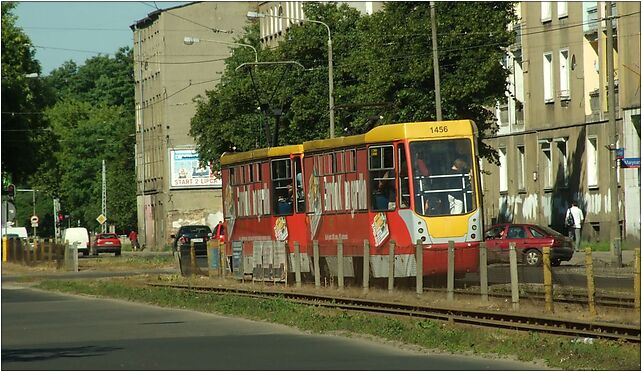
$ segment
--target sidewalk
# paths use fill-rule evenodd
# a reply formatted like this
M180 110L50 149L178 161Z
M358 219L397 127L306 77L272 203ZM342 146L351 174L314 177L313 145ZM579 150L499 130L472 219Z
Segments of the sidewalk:
M622 250L622 267L616 267L614 257L610 252L605 252L601 251L597 252L592 252L593 266L595 274L620 276L619 275L631 276L635 273L634 250ZM561 266L572 266L585 268L586 255L584 250L575 253L570 261L562 262Z

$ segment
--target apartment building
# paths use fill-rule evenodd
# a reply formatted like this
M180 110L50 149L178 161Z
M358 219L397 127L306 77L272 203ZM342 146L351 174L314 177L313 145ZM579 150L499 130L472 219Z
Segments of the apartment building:
M303 7L304 2L298 1L267 1L258 3L258 12L267 16L260 19L260 35L262 43L268 47L276 47L289 28L296 25L300 25L305 18ZM382 9L383 5L382 1L348 1L343 3L358 10L364 14L371 14Z
M139 234L141 242L151 249L160 249L172 242L171 235L181 226L187 224L206 224L213 227L222 219L221 180L209 166L200 167L195 149L194 139L189 136L190 122L195 113L196 105L194 101L207 90L214 89L224 70L224 61L231 53L230 45L224 43L234 41L234 36L243 34L243 28L247 22L247 11L256 10L257 2L196 2L153 12L130 26L133 33L134 67L136 103L136 149L137 202Z
M499 152L499 166L484 161L483 189L486 223L505 221L537 223L563 230L563 217L570 201L577 200L587 216L582 233L585 239L608 241L610 228L611 198L617 197L621 232L629 244L639 244L640 233L640 2L612 2L613 21L616 118L618 141L614 146L610 143L609 108L607 102L606 24L605 20L607 2L559 2L521 2L516 8L521 21L515 26L517 41L510 49L505 62L510 71L508 103L497 108L499 132L487 142ZM610 190L610 151L615 148L624 149L617 169L618 191Z

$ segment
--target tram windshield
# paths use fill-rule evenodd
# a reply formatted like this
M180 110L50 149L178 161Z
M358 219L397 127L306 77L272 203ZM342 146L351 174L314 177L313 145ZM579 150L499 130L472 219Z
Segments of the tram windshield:
M426 216L457 215L469 213L475 209L475 191L472 186L476 182L473 177L472 166L472 147L470 139L453 139L451 140L440 140L414 141L410 143L411 164L413 175L415 210L418 214Z

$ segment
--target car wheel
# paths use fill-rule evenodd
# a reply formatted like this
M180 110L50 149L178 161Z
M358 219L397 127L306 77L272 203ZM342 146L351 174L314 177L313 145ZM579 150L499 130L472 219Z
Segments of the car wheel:
M115 256L121 256L121 250L119 250L115 252Z
M552 259L551 261L551 265L555 267L560 266L561 262L561 260L559 259Z
M538 266L541 264L542 260L542 253L535 249L530 249L526 251L525 256L525 260L527 265L530 266Z

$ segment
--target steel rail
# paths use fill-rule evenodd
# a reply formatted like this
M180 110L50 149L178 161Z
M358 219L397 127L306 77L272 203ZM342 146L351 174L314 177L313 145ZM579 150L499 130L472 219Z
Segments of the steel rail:
M545 316L522 315L511 313L464 309L455 307L429 306L421 306L399 303L309 294L295 292L263 291L234 288L153 283L146 284L155 287L165 287L207 293L231 294L259 298L269 298L280 297L302 304L365 312L439 320L471 325L527 331L535 331L568 336L620 340L636 343L640 343L640 326L603 322L587 322L561 319Z
M601 306L624 308L634 308L634 298L630 296L600 295L595 295L596 305ZM584 305L588 305L588 297L582 294L564 293L556 293L554 296L554 302L575 304ZM541 292L525 291L520 291L526 295L520 295L520 298L531 300L544 301L546 296ZM479 293L475 293L463 290L455 290L454 293L458 295L462 295L474 297L479 297ZM493 292L495 293L489 293L489 297L504 298L511 298L511 294L507 292L508 293ZM438 293L446 293L446 289L430 288L424 288L424 291Z

